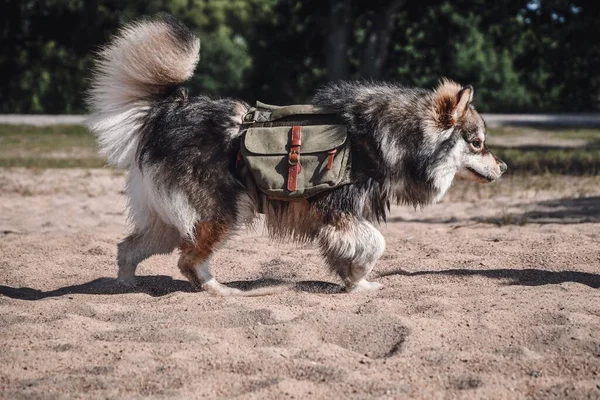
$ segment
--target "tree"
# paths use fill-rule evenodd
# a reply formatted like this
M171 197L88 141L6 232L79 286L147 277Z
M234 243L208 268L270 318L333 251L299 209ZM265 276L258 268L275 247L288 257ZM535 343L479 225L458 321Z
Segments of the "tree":
M98 50L121 25L136 18L166 12L174 14L183 20L203 38L203 60L198 74L191 83L192 90L203 93L217 95L240 95L244 85L243 74L251 65L245 38L252 24L253 14L270 5L272 0L233 0L229 1L173 0L132 0L125 2L116 2L112 0L1 0L0 9L3 13L0 29L3 50L0 54L0 72L4 78L0 82L0 112L27 113L78 113L85 112L84 96L87 86L94 51Z
M600 111L600 29L600 17L595 0L422 0L418 2L402 0L131 0L124 2L110 0L0 0L0 38L2 45L0 56L0 112L23 112L70 113L85 112L84 98L93 54L123 23L141 16L167 12L178 16L201 37L201 61L194 77L189 84L192 94L239 96L251 102L257 99L280 104L309 101L316 88L331 80L350 79L392 80L403 84L431 87L443 76L476 86L478 108L488 111Z
M350 37L352 33L351 16L351 0L328 0L328 13L326 22L323 28L324 32L326 49L325 52L327 60L327 76L329 81L335 81L349 78L350 72L348 57L348 50Z
M361 77L369 79L378 79L382 76L383 69L386 63L391 34L395 27L394 22L398 12L405 4L407 0L389 0L374 2L375 7L372 11L370 17L367 22L367 33L362 48L362 52L360 67L360 73Z

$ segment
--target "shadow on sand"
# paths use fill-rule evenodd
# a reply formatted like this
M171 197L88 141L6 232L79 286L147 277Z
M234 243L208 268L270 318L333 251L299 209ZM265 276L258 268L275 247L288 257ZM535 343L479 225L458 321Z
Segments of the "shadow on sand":
M67 286L50 291L46 291L25 287L16 288L0 285L0 295L21 300L40 300L53 297L59 297L77 294L104 295L111 295L133 293L144 293L154 297L159 297L178 292L197 292L188 281L174 279L168 276L160 275L156 276L136 276L136 286L131 287L120 284L115 278L100 278L81 284ZM320 281L304 281L291 283L283 280L275 279L258 279L249 281L237 281L225 283L229 286L245 291L250 291L262 288L290 285L291 290L312 293L331 294L343 292L342 286L332 283Z
M178 292L196 292L188 281L174 279L168 276L160 275L156 276L138 276L136 287L128 287L120 284L113 278L100 278L83 284L67 286L46 292L36 289L24 287L16 288L0 285L0 295L21 300L40 300L53 297L61 297L75 294L108 295L135 293L144 293L154 297L159 297ZM600 275L596 274L574 271L549 271L538 269L525 269L521 270L507 269L474 270L460 269L433 271L423 271L411 272L398 269L382 273L377 277L384 277L397 275L408 276L437 275L460 276L466 277L480 276L492 279L499 279L508 280L509 285L537 286L569 282L579 283L596 289L600 287ZM293 283L278 279L267 279L228 282L227 285L245 291L281 286L288 286L292 290L309 293L328 294L343 293L343 287L337 284L323 281L302 281Z
M535 204L534 210L521 214L511 215L512 219L517 221L526 219L529 222L542 224L549 223L567 224L582 223L595 223L600 222L600 197L596 196L595 197L575 198L566 198L542 201Z
M577 198L565 198L541 201L530 204L522 204L517 206L525 207L531 210L523 213L503 214L491 217L476 217L468 219L445 218L433 218L407 219L400 217L393 217L388 219L388 222L410 222L440 224L473 223L490 223L498 225L524 225L528 223L543 224L565 224L596 223L600 222L600 196Z
M410 272L399 269L379 274L380 277L397 275L408 276L437 275L460 276L467 277L476 276L480 276L492 279L502 279L509 280L508 285L537 286L570 282L579 283L596 289L600 287L600 275L596 274L574 271L550 271L538 269L525 269L521 270L513 269L494 269L484 270L476 269L472 270L466 269L460 269L433 271L422 271Z

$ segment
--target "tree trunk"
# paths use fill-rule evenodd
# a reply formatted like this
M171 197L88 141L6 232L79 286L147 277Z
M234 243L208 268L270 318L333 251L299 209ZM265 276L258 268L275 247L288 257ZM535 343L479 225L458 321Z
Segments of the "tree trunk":
M331 81L343 80L349 78L348 43L351 32L351 25L350 21L351 11L351 4L350 0L329 0L329 14L326 20L327 26L324 30L326 33L326 48L327 69L328 79Z
M366 37L366 41L363 48L360 67L360 73L363 78L370 79L379 79L386 61L387 57L390 38L393 28L395 13L405 5L407 0L390 0L376 9L371 28Z

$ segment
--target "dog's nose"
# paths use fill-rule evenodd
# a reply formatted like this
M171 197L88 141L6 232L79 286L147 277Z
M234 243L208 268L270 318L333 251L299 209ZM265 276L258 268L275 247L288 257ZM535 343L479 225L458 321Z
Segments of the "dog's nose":
M499 166L501 173L504 173L507 169L507 164L503 162L501 162Z

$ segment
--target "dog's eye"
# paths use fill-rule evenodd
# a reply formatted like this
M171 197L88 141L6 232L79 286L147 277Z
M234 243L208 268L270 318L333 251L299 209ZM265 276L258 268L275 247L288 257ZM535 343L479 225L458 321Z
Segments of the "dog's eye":
M472 141L471 144L475 149L480 149L482 145L482 144L481 140L477 139L476 139Z

